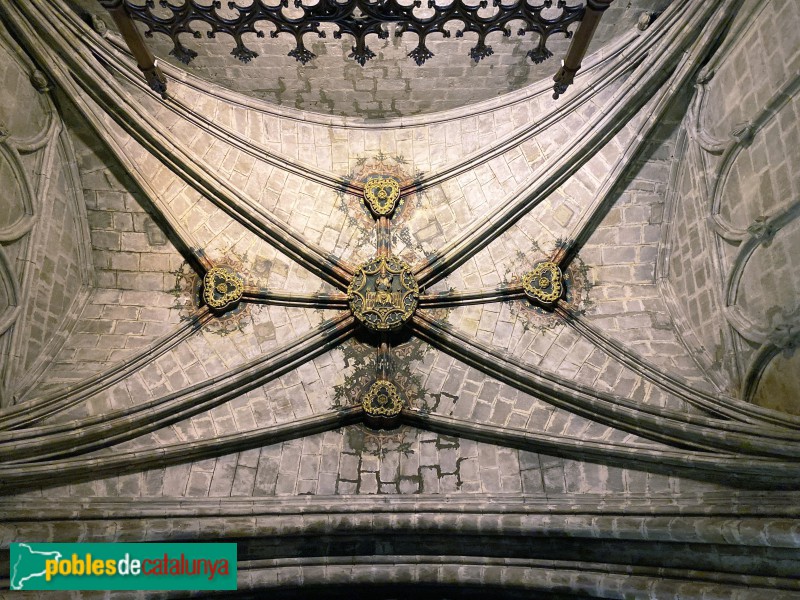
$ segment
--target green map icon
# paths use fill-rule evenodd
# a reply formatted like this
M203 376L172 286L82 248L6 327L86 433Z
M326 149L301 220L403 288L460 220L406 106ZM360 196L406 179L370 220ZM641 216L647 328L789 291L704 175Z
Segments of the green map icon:
M237 590L237 548L235 543L135 543L121 542L115 543L15 542L10 544L9 589L26 591L89 590Z
M45 578L45 560L60 560L62 556L60 552L54 551L46 552L34 550L27 544L24 543L14 544L16 551L12 556L10 571L10 588L13 590L24 590L26 582L39 577Z

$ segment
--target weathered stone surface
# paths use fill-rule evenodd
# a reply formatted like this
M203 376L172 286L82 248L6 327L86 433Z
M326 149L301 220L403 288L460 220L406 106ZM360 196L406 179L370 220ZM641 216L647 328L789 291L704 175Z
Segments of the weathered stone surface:
M495 55L473 68L458 62L471 40L441 40L433 62L411 76L402 58L407 40L376 42L381 54L363 70L342 69L341 42L312 42L319 62L297 71L275 56L241 69L216 56L223 40L203 42L196 72L285 105L277 108L172 79L167 102L95 64L74 64L74 77L115 99L117 121L67 80L60 80L52 152L25 149L18 141L46 120L14 59L0 55L4 123L13 135L0 139L33 183L32 255L22 234L0 247L21 284L21 296L0 272L0 324L21 303L24 343L0 330L1 389L30 389L23 409L0 409L0 482L10 494L0 544L23 539L130 541L236 539L241 566L240 588L301 595L305 585L369 582L390 585L470 585L480 593L762 598L764 581L796 593L796 495L774 489L796 486L795 433L776 416L733 401L754 357L777 348L786 364L768 371L771 390L797 379L775 377L791 369L797 221L770 228L797 196L798 129L795 40L783 22L800 20L791 2L747 3L709 58L689 47L707 41L689 22L711 4L662 17L675 27L656 48L626 50L649 69L640 73L613 56L562 104L553 103L545 86L477 106L476 101L525 86L532 75L517 41L497 42ZM354 266L376 253L377 242L410 264L423 289L414 318L382 338L355 328L343 297ZM537 261L558 260L568 254L566 294L553 312L511 294ZM396 385L405 403L398 429L375 431L358 422L359 401L380 373ZM206 315L198 301L198 282L211 266L227 266L243 276L244 297L230 313ZM386 172L410 191L380 233L357 192L364 177ZM689 81L661 86L654 73L671 74L674 65L657 61L674 54L689 70L710 63L717 74L705 83L705 100ZM636 10L665 3L612 4L596 40L615 37ZM301 108L375 119L458 107L462 110L403 121L345 121L296 111ZM25 187L11 160L0 164L0 180L9 191ZM734 265L743 273L734 303L725 286ZM128 68L92 37L110 70ZM18 215L24 194L12 191L3 202ZM744 49L757 41L770 52L754 58ZM491 219L482 239L472 239L480 219ZM501 225L498 215L509 206L518 211ZM590 147L585 141L599 132L612 132ZM15 223L0 214L0 234ZM80 229L86 232L84 256L78 250ZM669 45L690 30L681 49ZM725 306L745 311L738 322ZM32 375L8 367L24 363ZM755 477L736 479L740 467ZM275 90L254 89L275 80Z

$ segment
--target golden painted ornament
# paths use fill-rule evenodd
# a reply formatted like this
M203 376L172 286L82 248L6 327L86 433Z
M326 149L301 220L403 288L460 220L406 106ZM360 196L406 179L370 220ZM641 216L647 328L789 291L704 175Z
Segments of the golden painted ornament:
M244 287L242 279L235 273L224 267L213 267L207 271L203 279L203 300L209 307L216 311L226 310L236 304L242 298Z
M377 176L379 177L370 177L364 185L364 197L365 201L369 207L376 216L390 216L395 209L400 196L400 185L397 179L390 177Z
M561 271L558 265L552 262L547 261L536 264L533 270L525 274L522 280L523 288L527 296L541 304L546 305L550 305L556 302L562 295L564 289L563 276Z
M399 329L413 314L418 302L419 288L408 264L394 256L377 256L358 267L348 288L348 296L350 307L355 317L368 328L375 331L386 331Z
M371 417L375 417L390 418L399 415L403 407L403 403L397 390L393 383L385 380L379 380L374 382L367 393L362 400L362 406L366 414Z

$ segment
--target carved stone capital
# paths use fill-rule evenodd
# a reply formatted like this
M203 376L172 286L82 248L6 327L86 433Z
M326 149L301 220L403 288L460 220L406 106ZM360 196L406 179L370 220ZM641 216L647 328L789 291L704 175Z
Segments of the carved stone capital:
M49 92L52 88L51 84L49 80L43 72L39 70L36 70L31 73L30 77L30 81L33 87L40 93L44 93Z
M748 145L752 140L755 133L754 123L748 122L736 125L731 132L732 138L741 145Z
M768 217L762 215L755 219L755 221L746 229L752 238L765 247L768 247L776 234L777 230L769 220Z

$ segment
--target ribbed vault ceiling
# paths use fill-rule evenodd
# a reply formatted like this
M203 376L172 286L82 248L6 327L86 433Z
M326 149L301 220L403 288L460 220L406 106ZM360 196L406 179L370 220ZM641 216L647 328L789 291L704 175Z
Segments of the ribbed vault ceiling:
M378 122L305 113L252 99L261 95L224 66L210 74L220 47L206 44L195 72L234 89L209 88L203 80L168 66L169 98L153 96L114 35L99 37L61 1L33 0L2 7L3 20L55 86L45 112L71 136L81 169L95 251L84 288L99 323L138 298L137 319L156 334L150 342L89 361L57 354L0 414L0 488L16 506L18 493L31 500L13 511L15 534L42 517L57 530L74 520L88 539L109 519L122 519L142 538L204 537L200 528L240 542L244 591L275 587L284 568L302 575L281 593L325 590L340 577L384 595L393 579L432 597L454 582L554 597L627 593L679 594L684 581L694 576L701 594L778 587L792 594L797 556L792 531L800 472L798 419L742 401L689 356L670 318L609 328L604 312L612 302L667 307L654 282L661 227L631 226L641 212L637 187L662 153L678 153L685 140L677 127L689 103L691 84L729 24L738 3L676 1L647 31L624 39L590 61L575 90L555 104L548 80L525 88L533 69L510 84L511 96L465 96L437 106L450 112ZM418 303L400 328L371 332L351 309L359 266L389 254L404 261L419 288ZM94 191L115 178L127 182L142 227L100 253L98 205L115 196ZM122 280L124 244L140 244L139 255L162 253L175 288L163 290L153 277ZM403 407L389 431L377 430L362 400L377 379L392 382ZM397 181L401 203L389 216L377 218L362 198L374 175ZM641 245L619 285L594 257L624 253L622 235L637 235ZM207 289L227 294L239 280L242 298L214 310ZM552 290L558 266L565 290L549 301L529 289ZM63 347L95 334L81 319ZM409 114L424 111L424 92L411 86ZM597 43L617 38L629 22L606 28ZM300 85L325 87L325 74L299 77ZM147 308L169 315L158 328L144 315ZM620 7L625 16L656 4L647 2ZM656 179L670 177L669 160L663 160ZM124 220L116 208L105 235ZM88 170L93 155L110 166ZM553 268L529 275L543 261Z

